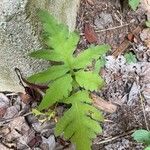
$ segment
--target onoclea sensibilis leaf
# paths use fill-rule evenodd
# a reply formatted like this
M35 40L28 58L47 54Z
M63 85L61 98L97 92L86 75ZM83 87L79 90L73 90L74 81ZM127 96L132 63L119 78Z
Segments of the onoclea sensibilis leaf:
M46 92L45 96L44 96L42 101L38 107L39 110L42 110L47 108L51 106L57 102L58 102L62 99L70 95L69 94L69 93L72 89L72 77L68 74L67 74L62 77L56 80L52 83L49 84L49 88L46 91Z
M106 45L100 45L93 47L93 46L84 51L80 53L80 55L75 58L74 61L73 67L77 69L81 68L85 68L90 64L92 63L92 60L97 59L101 56L107 53L110 48L110 46Z
M100 127L99 122L104 120L103 119L102 114L94 107L89 104L93 101L89 98L89 93L86 91L80 91L70 96L67 100L66 98L65 103L70 104L72 105L70 109L64 113L64 115L58 122L56 126L55 133L56 135L60 135L63 133L64 133L64 137L68 140L69 139L74 143L77 150L90 150L92 142L91 139L96 137L96 133L97 134L102 132L102 128Z
M54 105L57 107L56 102L57 104L62 103L67 106L67 108L63 116L59 116L57 124L56 122L55 135L58 136L63 135L65 139L69 140L75 144L76 150L91 150L92 140L95 136L103 131L99 123L103 121L103 114L92 105L92 101L89 95L91 91L96 91L101 88L104 84L104 80L98 74L91 71L87 71L87 67L92 64L93 60L99 59L105 55L110 48L108 45L104 45L92 46L80 53L76 56L74 53L77 47L80 37L78 33L74 32L69 32L67 26L60 24L46 11L41 10L37 13L42 23L44 36L44 40L46 45L46 49L35 51L29 54L34 58L57 62L57 64L51 65L48 69L33 75L28 78L29 81L35 83L47 84L48 88L45 93L41 102L38 107L38 111L41 111L50 107Z
M28 80L34 83L42 83L51 82L49 81L54 80L66 74L69 70L69 68L67 66L63 65L55 65L57 66L53 66L48 69L44 71L33 75L28 78Z
M38 59L42 59L50 61L54 61L59 62L63 61L63 60L62 56L58 53L52 50L42 49L43 50L38 50L33 52L28 55L31 57L33 57Z
M96 90L101 88L104 84L104 80L97 74L89 71L90 72L82 71L78 71L80 72L76 72L75 75L76 80L78 84L82 87L87 90L93 91L97 91Z

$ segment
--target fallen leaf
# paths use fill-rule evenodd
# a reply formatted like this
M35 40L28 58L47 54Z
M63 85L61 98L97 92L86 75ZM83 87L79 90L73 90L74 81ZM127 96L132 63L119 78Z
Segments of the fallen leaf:
M124 52L125 52L125 50L129 47L130 43L129 40L125 39L119 46L112 54L112 55L116 57L120 55Z
M35 148L34 147L39 145L42 141L42 139L40 135L36 135L33 139L28 142L28 146L31 148Z
M7 97L2 93L0 93L0 107L8 107L9 105L10 100L7 98L9 97Z
M3 127L2 129L1 127L0 134L1 135L5 136L10 133L10 129L7 127Z
M145 30L144 28L140 35L141 40L144 41L145 45L149 48L150 48L150 28L146 28Z
M6 119L12 118L18 115L20 107L19 109L18 106L19 105L14 105L16 106L11 106L7 108L7 110L4 115L3 118Z
M25 96L29 95L33 101L40 101L42 100L42 96L43 92L45 92L48 87L48 86L43 85L39 85L32 83L31 83L25 79L22 75L20 70L17 68L15 68L15 71L19 79L21 84L25 89L26 94L28 94Z
M139 26L134 29L133 32L132 32L127 35L127 39L124 40L119 46L112 54L112 55L116 57L120 55L124 52L125 52L126 49L130 46L130 42L133 42L138 41L136 42L140 41L140 37L139 39L138 35L141 31L143 29L142 24L143 26L143 21Z
M134 35L131 33L130 32L127 36L128 40L132 42L134 41Z
M110 102L108 102L104 100L100 97L94 94L91 94L92 99L93 101L93 105L97 108L106 112L113 113L117 110L117 106L113 104Z
M88 23L86 23L84 28L84 32L86 40L91 44L94 43L98 43L98 37L92 26Z
M148 20L149 18L150 20L150 1L148 0L141 0L141 6L146 12Z
M7 110L7 108L5 107L1 107L0 110L0 118L4 118L3 117L5 114Z
M19 117L14 118L13 120L9 122L8 126L10 130L10 132L11 133L7 134L6 138L8 141L12 141L22 137L23 134L24 136L27 132L28 134L28 132L30 128L27 123L24 117L19 116Z
M134 82L130 90L128 97L128 102L127 103L129 106L133 105L134 100L138 98L138 96L140 89L139 85L136 84L136 82Z
M8 143L7 145L5 141L5 144L0 143L0 149L3 150L12 150L16 149L16 145L13 143Z
M94 0L84 0L90 5L94 5Z
M29 94L25 94L20 92L18 94L20 97L22 102L26 104L29 104L30 103L32 99L30 95Z

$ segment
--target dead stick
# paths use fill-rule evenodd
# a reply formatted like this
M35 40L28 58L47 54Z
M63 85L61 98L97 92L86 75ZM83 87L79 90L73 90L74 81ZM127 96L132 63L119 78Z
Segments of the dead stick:
M93 101L93 105L97 108L106 112L112 113L116 111L117 108L118 107L110 102L104 100L100 97L94 94L91 94L91 97Z

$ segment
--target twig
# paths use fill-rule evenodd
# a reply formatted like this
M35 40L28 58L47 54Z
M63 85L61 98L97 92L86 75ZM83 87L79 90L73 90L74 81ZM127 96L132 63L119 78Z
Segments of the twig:
M144 117L145 125L146 125L146 129L149 131L148 123L147 120L145 111L144 106L145 108L144 102L144 98L140 92L139 91L140 96L140 100L141 104Z
M18 96L18 94L16 93L9 93L4 95L8 96Z
M119 138L127 136L135 131L135 129L132 130L117 136L111 138L111 137L108 138L104 140L96 142L93 143L98 145L110 142Z
M116 29L124 27L130 25L130 23L122 25L121 25L110 28L105 29L101 30L97 30L96 32L98 33L107 31Z
M94 106L97 108L106 112L113 113L117 110L117 106L113 104L110 102L104 100L100 97L95 94L91 94L92 101Z
M15 119L20 116L25 117L34 113L30 112L29 112L23 115L19 115L21 114L19 112L18 115L12 118L2 119L0 121L0 126L3 124L7 123Z

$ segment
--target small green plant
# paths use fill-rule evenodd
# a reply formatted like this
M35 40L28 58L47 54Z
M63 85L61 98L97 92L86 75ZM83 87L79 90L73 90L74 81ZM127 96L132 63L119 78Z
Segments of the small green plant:
M106 62L105 58L103 57L102 57L96 61L95 65L94 72L99 74L100 70L105 66Z
M150 28L150 20L147 20L145 23L148 28Z
M128 0L128 2L131 8L135 11L139 5L140 1L141 0Z
M126 59L127 64L136 63L137 61L136 56L131 52L127 53L126 52L124 56Z
M43 116L43 118L42 119L38 119L39 121L43 123L43 122L48 121L53 117L55 116L55 111L50 110L45 112L41 112L36 109L32 109L32 111L31 111L34 115L38 117L39 116Z
M141 130L136 130L132 135L132 136L134 139L135 140L138 142L142 143L147 147L143 150L150 150L150 131L145 130L143 129L139 129Z
M108 45L92 46L82 52L76 56L74 53L79 40L79 35L75 32L69 32L67 27L62 24L58 24L56 20L50 15L45 11L39 10L38 15L42 23L44 32L43 32L45 44L47 45L47 49L35 51L29 55L33 57L50 61L59 62L42 72L35 74L28 78L28 80L34 83L44 83L48 84L48 88L44 96L42 101L38 107L38 111L41 111L55 105L55 109L59 103L64 104L69 107L64 113L64 114L58 121L56 125L55 132L56 136L63 136L66 140L70 140L73 144L74 143L77 150L91 150L92 139L96 137L97 134L103 132L100 124L103 120L103 116L101 112L94 107L93 107L91 98L90 97L90 91L95 91L101 88L104 84L104 80L96 73L87 70L88 65L90 65L94 59L96 60L105 54L110 48Z

